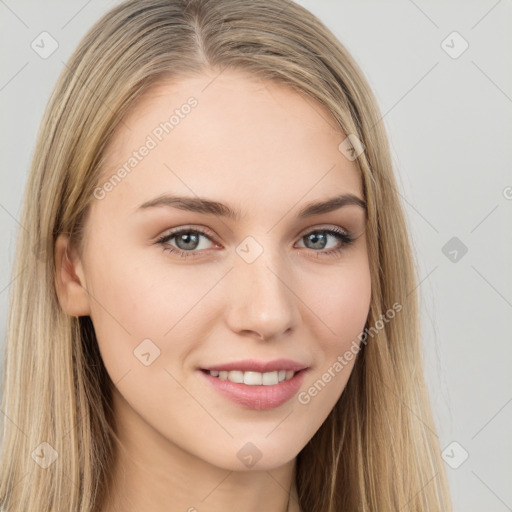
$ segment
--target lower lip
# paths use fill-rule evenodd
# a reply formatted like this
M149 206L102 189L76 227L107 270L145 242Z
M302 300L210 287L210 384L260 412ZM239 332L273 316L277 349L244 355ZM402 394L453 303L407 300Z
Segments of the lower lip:
M292 378L274 385L248 385L240 383L236 383L211 376L208 372L200 370L200 372L216 390L239 405L250 409L259 410L271 409L279 406L285 403L293 397L298 391L303 381L307 368L296 372Z

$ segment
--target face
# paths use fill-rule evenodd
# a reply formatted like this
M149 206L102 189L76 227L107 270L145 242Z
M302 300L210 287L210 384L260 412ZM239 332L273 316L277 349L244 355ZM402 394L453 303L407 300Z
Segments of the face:
M128 437L145 434L158 454L185 453L226 470L249 471L256 460L258 469L272 469L292 460L321 426L343 391L354 365L358 336L364 328L370 306L371 284L365 232L365 210L355 201L329 208L304 209L344 194L364 199L360 175L355 165L337 148L346 137L323 106L283 85L262 81L241 72L225 71L212 82L215 74L204 74L158 85L130 111L109 147L107 161L89 211L82 254L69 250L72 272L60 274L59 301L68 314L91 316L104 363L115 386L114 404L121 430ZM66 242L61 236L57 246L63 248Z

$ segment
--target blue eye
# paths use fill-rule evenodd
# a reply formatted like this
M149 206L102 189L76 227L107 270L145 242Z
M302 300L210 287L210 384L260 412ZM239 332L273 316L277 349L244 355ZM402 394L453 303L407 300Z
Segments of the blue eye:
M338 246L330 250L319 252L319 255L329 255L339 253L348 245L354 241L353 237L349 234L343 231L336 229L322 229L312 231L301 237L301 239L307 239L313 243L322 245L321 250L327 243L328 237L334 237L338 242Z
M162 237L157 240L157 244L161 244L164 251L177 254L185 258L198 256L198 252L202 252L196 250L200 244L199 239L203 237L211 241L210 237L206 232L196 229L186 228L188 229L181 229L174 231L169 234ZM169 245L169 240L176 239L180 241L181 248Z
M196 250L201 246L200 239L203 237L213 243L210 235L203 231L198 229L185 228L176 230L158 239L156 243L161 245L163 250L172 253L176 254L184 258L199 256L202 250ZM319 255L326 256L337 254L341 252L344 248L352 243L356 239L350 234L335 227L330 229L320 229L314 230L302 236L301 240L306 239L313 244L317 246L311 249ZM338 242L338 246L328 250L322 250L328 243L329 237L335 238ZM178 247L170 245L169 242L175 238Z

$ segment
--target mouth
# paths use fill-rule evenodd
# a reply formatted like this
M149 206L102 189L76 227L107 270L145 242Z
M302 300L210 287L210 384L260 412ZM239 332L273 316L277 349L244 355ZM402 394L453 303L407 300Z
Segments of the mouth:
M257 385L269 386L276 385L282 382L292 379L297 372L290 370L280 370L262 373L263 372L234 370L229 371L209 370L201 370L216 378L223 380L227 380L234 383L243 384L250 386L259 386Z
M272 409L284 404L290 400L298 393L308 369L306 368L298 371L288 370L276 370L269 372L264 372L233 370L210 370L202 369L199 373L215 391L237 405L247 409L258 410Z

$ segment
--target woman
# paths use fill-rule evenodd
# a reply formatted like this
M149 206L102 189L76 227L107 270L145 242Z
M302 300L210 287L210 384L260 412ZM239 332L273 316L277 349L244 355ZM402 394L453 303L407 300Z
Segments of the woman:
M364 76L340 42L308 11L292 2L277 0L131 0L112 9L85 36L60 76L42 123L27 185L13 274L23 274L13 283L2 394L3 426L0 478L0 503L4 511L62 511L215 510L226 509L308 512L413 510L430 512L450 509L446 479L425 386L420 355L415 269L379 111Z

